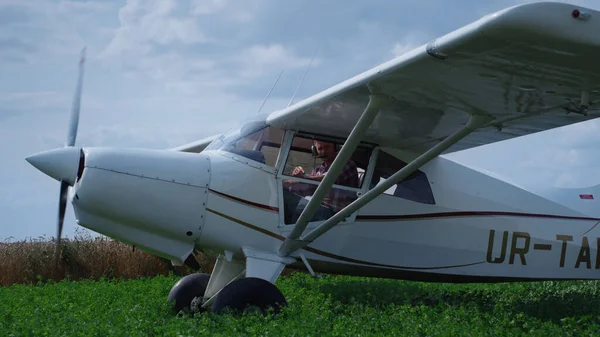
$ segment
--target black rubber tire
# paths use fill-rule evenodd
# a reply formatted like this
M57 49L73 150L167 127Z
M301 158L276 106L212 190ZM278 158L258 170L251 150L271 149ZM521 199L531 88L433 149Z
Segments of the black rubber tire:
M286 299L277 287L273 284L263 279L253 277L249 277L236 280L225 286L217 296L211 307L212 312L218 313L224 310L231 310L238 313L250 307L258 307L264 315L269 308L273 308L273 313L278 314L287 303Z
M210 274L200 273L195 273L193 274L187 275L179 280L171 289L167 301L169 302L174 301L174 307L173 309L175 314L179 313L182 310L189 312L191 312L190 305L194 297L199 297L204 295L210 278Z

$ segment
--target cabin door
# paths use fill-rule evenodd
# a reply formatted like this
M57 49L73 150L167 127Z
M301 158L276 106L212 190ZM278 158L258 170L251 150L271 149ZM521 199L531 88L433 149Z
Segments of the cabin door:
M343 144L343 140L322 137L288 131L285 136L279 163L277 177L279 191L280 217L279 225L284 232L290 231L307 205ZM320 203L307 228L309 230L324 222L360 196L364 191L365 181L368 177L372 151L371 147L361 145L356 150L338 177L333 187ZM340 225L354 222L357 211L343 221Z

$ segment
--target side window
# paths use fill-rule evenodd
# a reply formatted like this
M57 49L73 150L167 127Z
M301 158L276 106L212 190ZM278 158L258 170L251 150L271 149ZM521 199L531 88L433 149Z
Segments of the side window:
M400 182L386 190L384 193L385 194L425 204L435 204L434 197L427 177L424 172L418 170ZM380 150L376 163L370 188L371 190L408 164L401 160L383 151Z
M284 131L280 129L270 127L266 127L240 138L225 145L221 149L263 164L270 166L275 166L276 164L284 133Z
M284 220L284 224L294 224L301 214L323 178L329 171L331 165L342 145L338 142L329 140L313 140L312 136L295 136L288 155L285 161L285 166L282 173L283 177L282 185ZM325 221L358 198L358 190L362 184L362 178L368 165L371 152L371 147L359 146L345 165L343 170L338 177L334 185L324 198L310 221Z
M311 138L299 136L295 136L292 143L283 171L283 175L291 176L295 167L302 167L304 172L304 178L309 178L310 174L314 169L320 172L327 172L329 166L321 155L317 153L313 155L311 147L314 145L316 151L316 144L321 143L325 146L330 146L334 152L338 152L341 148L341 143L326 141L316 141ZM349 163L353 168L358 179L346 178L340 177L336 183L351 188L361 188L364 174L368 165L371 152L371 148L359 146L351 156ZM323 151L327 151L325 148Z
M285 165L283 172L284 175L291 176L294 168L299 166L303 167L307 174L311 172L317 165L321 163L321 159L317 160L312 154L311 147L313 143L312 139L295 136L293 140Z

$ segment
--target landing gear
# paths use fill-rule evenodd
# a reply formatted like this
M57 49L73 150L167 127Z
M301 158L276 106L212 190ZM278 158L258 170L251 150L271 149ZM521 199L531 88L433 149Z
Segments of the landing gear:
M174 303L173 311L178 314L182 310L185 312L191 312L192 310L191 305L194 298L203 296L206 290L210 278L210 274L198 273L185 276L181 279L172 287L167 300Z
M276 254L263 252L244 247L243 250L245 259L235 258L232 253L226 251L226 255L219 255L217 259L211 275L205 274L193 274L184 277L174 285L169 294L168 300L174 302L174 309L176 314L182 310L189 313L208 311L219 313L230 311L244 311L248 309L257 308L264 314L271 312L277 315L287 304L286 299L274 283L286 264L293 262L294 258L280 258Z
M274 314L278 314L283 307L287 305L286 299L277 287L273 284L260 278L253 277L249 277L236 280L230 283L221 290L216 297L212 305L211 310L217 313L228 310L241 311L254 307L258 308L264 315L272 308Z
M216 294L210 308L201 304L211 275L198 273L185 276L174 285L169 294L168 301L174 303L173 311L176 314L183 310L184 312L189 313L211 311L216 313L220 313L230 311L244 311L247 309L258 308L264 315L272 309L274 314L278 314L287 304L285 297L275 285L267 281L260 278L252 277L237 279L228 284Z

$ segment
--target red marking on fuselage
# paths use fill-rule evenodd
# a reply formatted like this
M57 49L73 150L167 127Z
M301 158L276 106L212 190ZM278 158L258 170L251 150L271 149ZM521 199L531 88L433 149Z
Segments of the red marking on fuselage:
M253 202L237 197L227 194L211 189L208 190L213 193L214 193L232 200L236 201L252 206L264 209L275 212L279 212L279 208L273 206L261 204Z

